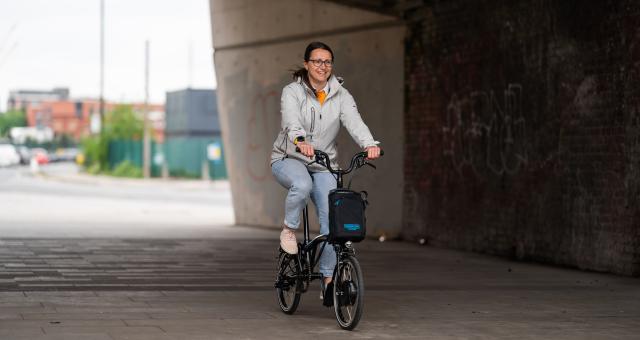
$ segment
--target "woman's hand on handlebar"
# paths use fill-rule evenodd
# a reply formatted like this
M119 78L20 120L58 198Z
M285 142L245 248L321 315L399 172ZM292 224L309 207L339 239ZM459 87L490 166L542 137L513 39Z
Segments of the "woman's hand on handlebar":
M308 157L311 159L314 157L314 149L312 145L308 143L304 142L298 142L296 145L299 150L299 152Z
M381 149L377 146L368 146L370 147L366 147L365 150L367 153L367 159L371 159L372 160L380 157L381 153Z

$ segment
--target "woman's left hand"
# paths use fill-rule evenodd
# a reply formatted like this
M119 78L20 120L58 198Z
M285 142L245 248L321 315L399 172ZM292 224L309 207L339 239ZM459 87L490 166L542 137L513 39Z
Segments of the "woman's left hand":
M368 146L370 147L366 147L365 150L368 153L367 158L370 159L375 159L380 157L380 148L377 146Z

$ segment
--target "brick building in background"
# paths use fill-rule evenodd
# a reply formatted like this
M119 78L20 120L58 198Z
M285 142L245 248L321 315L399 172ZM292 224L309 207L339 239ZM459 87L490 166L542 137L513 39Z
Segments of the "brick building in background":
M64 101L69 100L69 88L55 88L51 90L24 90L26 89L10 91L7 107L8 110L26 110L27 106L31 104L38 104L45 101Z
M52 128L56 135L68 135L79 141L81 137L90 135L91 117L99 112L99 101L94 99L84 99L80 100L66 100L42 101L35 103L28 103L25 109L28 126L38 127L42 127L46 126ZM149 104L149 114L150 124L154 132L153 138L158 142L162 143L164 139L164 106L157 104ZM131 105L135 111L142 117L144 110L144 104L138 103L128 103L124 105ZM121 103L105 103L105 113L112 110Z

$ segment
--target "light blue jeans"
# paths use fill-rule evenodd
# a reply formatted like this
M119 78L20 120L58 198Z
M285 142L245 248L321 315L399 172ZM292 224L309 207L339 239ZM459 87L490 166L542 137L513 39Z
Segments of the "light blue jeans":
M310 196L315 205L320 225L320 234L329 235L328 197L330 190L335 189L337 185L335 177L330 172L309 172L305 164L298 160L289 158L284 158L273 163L271 167L274 176L280 185L289 190L285 202L285 213L284 224L288 227L295 230L299 227L301 214ZM335 251L331 245L327 244L324 249L319 261L319 271L325 277L332 277L336 261Z

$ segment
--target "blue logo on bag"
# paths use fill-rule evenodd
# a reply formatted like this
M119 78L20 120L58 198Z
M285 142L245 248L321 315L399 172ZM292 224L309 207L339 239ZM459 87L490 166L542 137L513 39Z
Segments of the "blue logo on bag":
M344 224L344 229L348 231L357 231L361 229L361 226L358 224Z
M334 206L339 206L341 203L342 199L339 199L334 202Z

